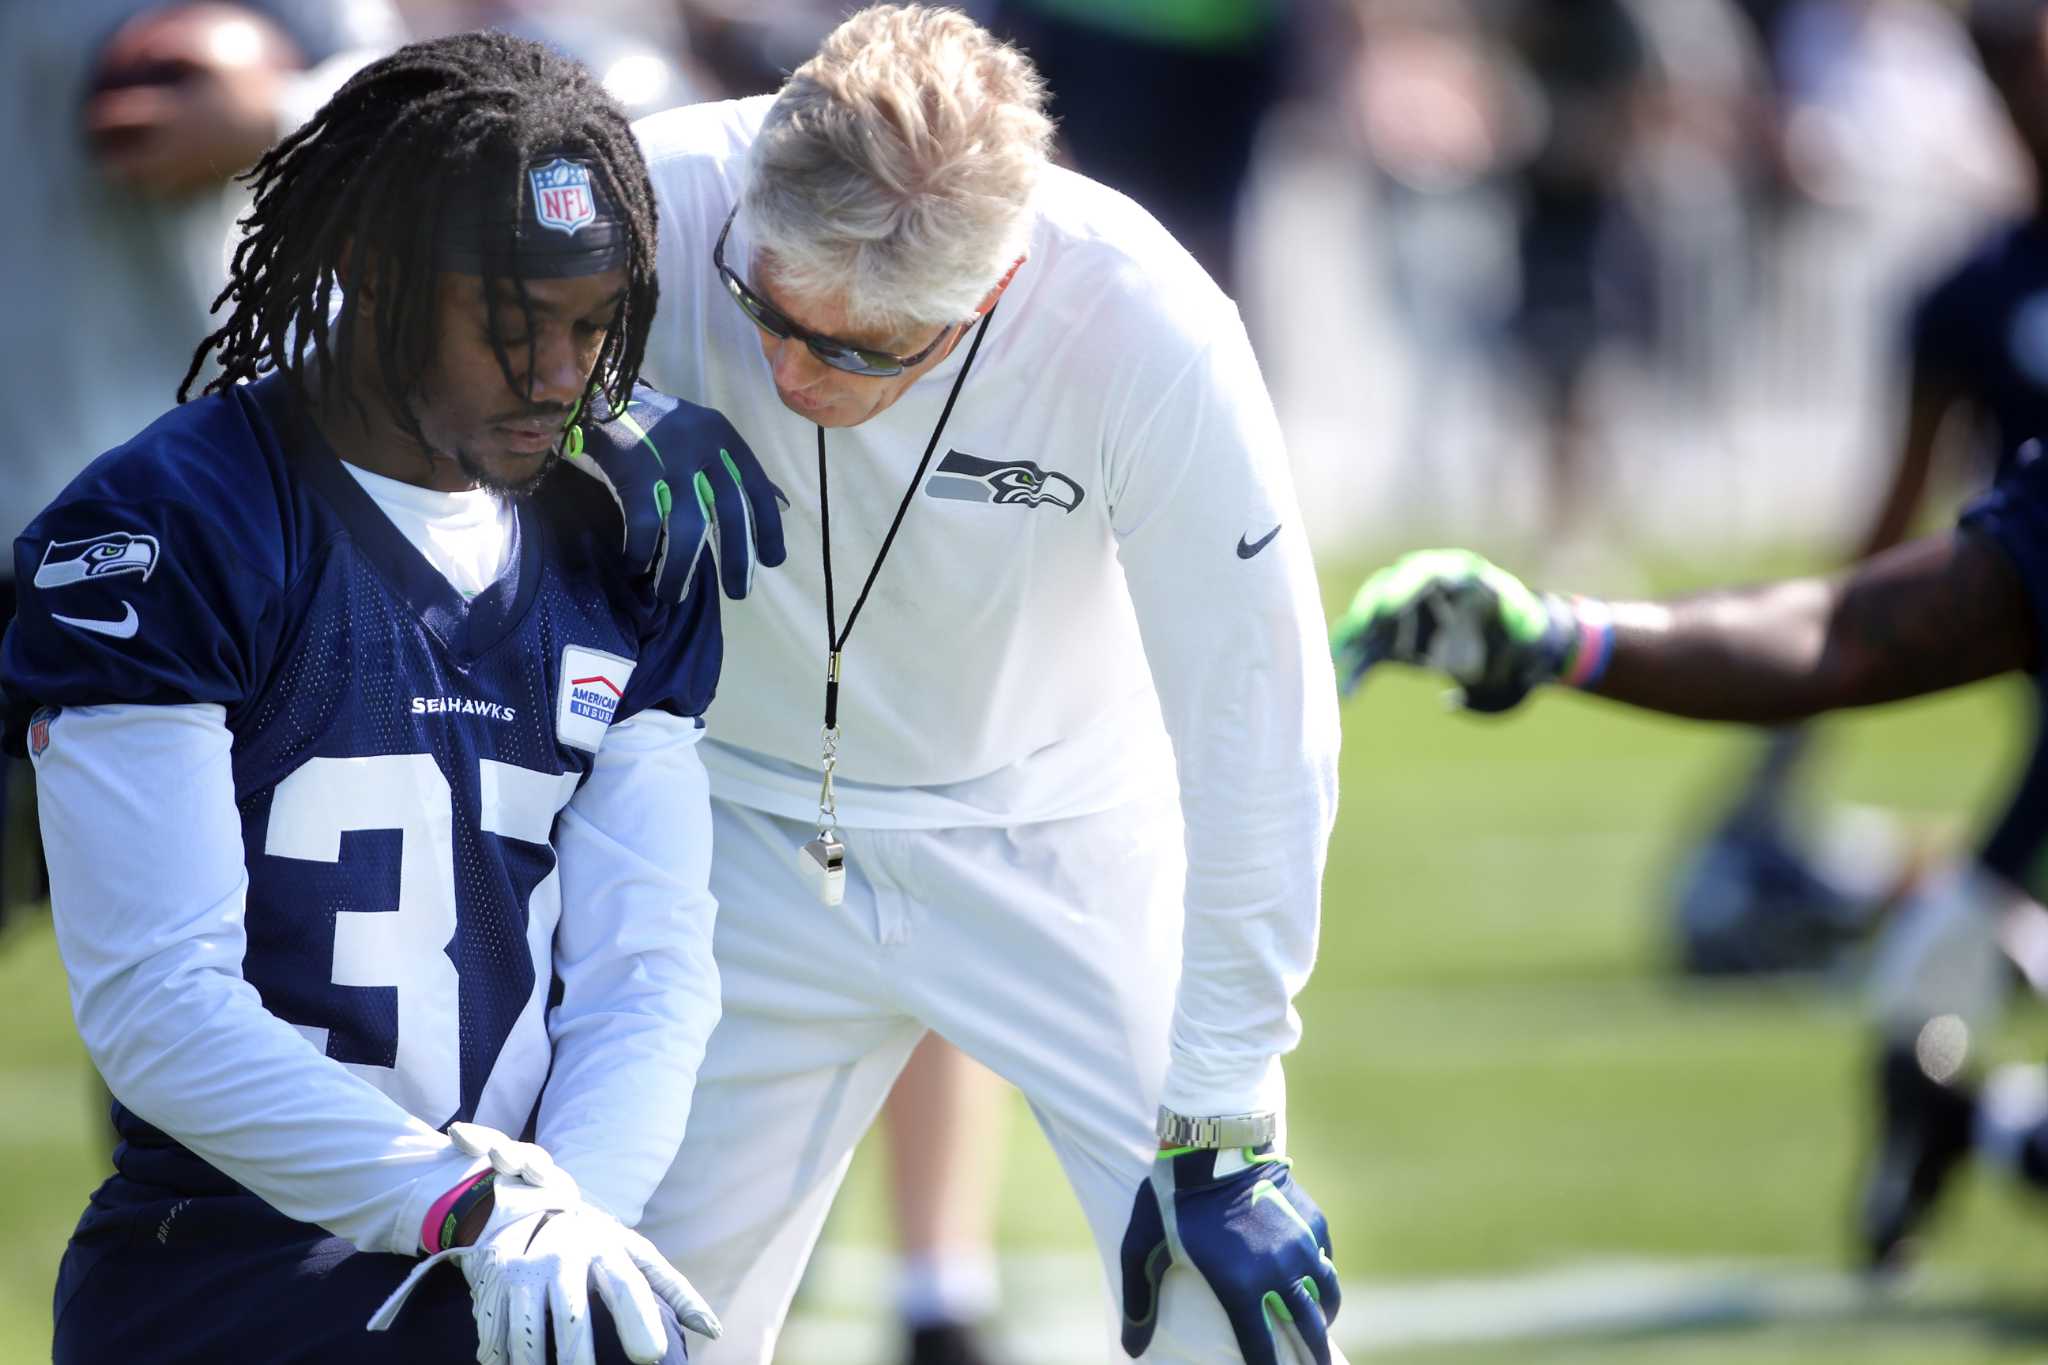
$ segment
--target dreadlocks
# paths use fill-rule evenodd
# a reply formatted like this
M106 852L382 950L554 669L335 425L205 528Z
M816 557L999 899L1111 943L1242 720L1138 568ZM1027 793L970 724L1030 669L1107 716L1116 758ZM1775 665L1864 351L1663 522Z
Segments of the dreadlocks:
M510 277L533 336L530 299L510 263L522 167L549 149L587 159L627 231L627 295L605 337L584 399L601 392L612 408L622 408L638 373L656 301L656 216L647 171L624 112L583 66L541 45L498 32L472 32L408 46L354 75L312 120L278 144L245 175L254 193L227 285L213 305L234 301L228 320L199 345L177 396L183 402L211 352L222 370L201 392L215 392L275 369L307 402L306 363L310 346L326 384L348 393L354 329L328 327L336 285L345 267L348 290L375 297L375 355L398 419L413 438L422 439L413 403L433 356L438 330L435 245L455 194L484 194L494 198L475 219L494 349L510 385L522 388L498 328L498 284Z

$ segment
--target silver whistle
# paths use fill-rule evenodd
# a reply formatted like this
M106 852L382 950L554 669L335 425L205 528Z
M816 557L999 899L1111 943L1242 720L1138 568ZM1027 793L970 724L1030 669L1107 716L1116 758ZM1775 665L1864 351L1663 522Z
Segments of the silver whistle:
M846 849L833 832L827 831L800 847L797 857L797 866L800 876L825 906L837 906L843 901L845 879L844 858Z

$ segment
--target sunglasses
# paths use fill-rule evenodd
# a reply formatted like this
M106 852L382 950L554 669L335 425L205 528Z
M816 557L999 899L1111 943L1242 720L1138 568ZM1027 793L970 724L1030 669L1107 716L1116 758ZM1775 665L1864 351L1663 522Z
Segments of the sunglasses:
M823 363L842 372L871 377L895 377L930 357L962 324L949 325L928 345L909 357L856 345L807 331L748 286L724 261L723 249L738 210L736 205L726 220L713 248L713 262L735 303L758 328L779 339L798 339Z

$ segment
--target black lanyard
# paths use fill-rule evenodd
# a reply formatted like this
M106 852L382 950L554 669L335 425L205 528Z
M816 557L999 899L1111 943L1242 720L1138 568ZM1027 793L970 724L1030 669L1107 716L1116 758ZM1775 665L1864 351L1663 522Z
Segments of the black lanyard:
M817 428L817 447L823 569L828 632L828 662L824 706L824 727L829 737L837 728L837 706L841 654L919 486L923 480L966 377L973 364L995 310L992 306L981 322L916 471L908 485L843 629L837 627L832 566L827 467L824 427Z

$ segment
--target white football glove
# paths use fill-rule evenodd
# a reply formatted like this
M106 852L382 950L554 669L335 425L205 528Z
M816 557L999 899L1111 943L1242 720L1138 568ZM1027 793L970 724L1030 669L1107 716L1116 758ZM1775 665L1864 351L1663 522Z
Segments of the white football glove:
M488 1160L494 1172L494 1209L472 1245L445 1249L421 1261L368 1322L369 1331L387 1330L419 1280L436 1264L447 1259L459 1265L469 1284L478 1332L478 1365L546 1365L550 1320L558 1365L592 1365L596 1356L588 1302L593 1285L610 1312L623 1350L632 1361L653 1365L666 1354L667 1336L656 1298L667 1303L684 1326L715 1339L722 1329L708 1305L650 1242L583 1198L573 1179L536 1145L516 1142L490 1128L458 1123L448 1133L459 1149Z

